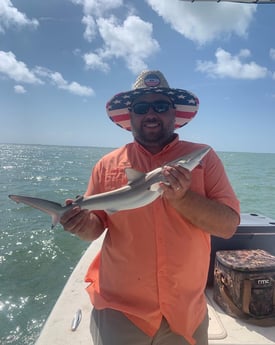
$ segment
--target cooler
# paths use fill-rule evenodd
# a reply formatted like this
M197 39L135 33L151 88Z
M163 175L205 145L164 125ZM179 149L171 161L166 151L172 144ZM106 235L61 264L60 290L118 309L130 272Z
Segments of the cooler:
M214 267L216 252L220 250L229 250L252 249L261 249L275 255L275 220L264 216L260 214L252 213L241 213L241 222L232 238L228 239L224 239L213 236L211 236L211 251L210 264L208 278L208 284L209 286L213 285L214 271Z

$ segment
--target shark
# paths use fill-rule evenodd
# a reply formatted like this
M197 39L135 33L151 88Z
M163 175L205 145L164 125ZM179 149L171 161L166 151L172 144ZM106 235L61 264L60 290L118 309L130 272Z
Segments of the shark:
M89 196L81 196L76 199L69 205L65 205L52 201L35 197L11 194L10 193L9 198L17 203L22 203L46 213L52 217L52 228L59 222L63 214L68 211L77 206L82 209L86 209L91 211L99 210L103 210L110 214L120 211L134 209L148 205L158 198L162 193L161 182L167 183L162 173L163 167L159 167L146 173L130 168L125 168L125 172L128 180L127 184L117 189ZM169 166L178 165L190 171L197 167L205 156L210 151L210 146L206 146L201 149L196 150L187 155L181 157L164 165Z

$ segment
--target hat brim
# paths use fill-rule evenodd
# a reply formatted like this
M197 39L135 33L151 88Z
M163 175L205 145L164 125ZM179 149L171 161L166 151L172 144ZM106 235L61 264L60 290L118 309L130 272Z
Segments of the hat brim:
M163 88L157 87L151 87L149 88L142 88L120 93L114 96L106 105L106 110L108 115L113 122L122 128L131 131L131 126L130 119L129 108L134 100L135 99L140 96L151 93L165 95L169 97L173 103L175 107L175 129L179 128L185 125L193 119L197 113L199 106L199 99L192 93L188 91L180 89Z

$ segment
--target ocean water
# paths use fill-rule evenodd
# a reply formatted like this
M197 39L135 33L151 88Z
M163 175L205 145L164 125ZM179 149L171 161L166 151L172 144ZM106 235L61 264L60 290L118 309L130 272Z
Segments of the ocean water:
M63 203L66 198L74 197L81 194L85 191L92 167L98 159L111 150L110 148L20 145L0 144L0 345L30 345L34 344L45 321L64 285L69 276L88 244L65 232L59 224L51 230L51 220L48 215L21 204L17 205L8 198L8 194L25 194L45 198ZM275 154L239 153L219 152L228 174L230 180L241 202L241 212L260 213L275 219L274 199L275 195Z

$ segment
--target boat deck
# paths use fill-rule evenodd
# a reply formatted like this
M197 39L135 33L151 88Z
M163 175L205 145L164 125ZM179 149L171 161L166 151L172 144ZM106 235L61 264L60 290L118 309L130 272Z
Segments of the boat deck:
M40 336L35 345L46 345L50 344L59 345L82 345L93 344L89 330L89 325L91 309L91 304L87 293L85 290L86 283L82 280L90 263L101 247L103 235L102 237L90 245L74 270L63 290L48 319L45 324ZM225 314L212 299L212 288L208 288L206 291L210 321L209 330L209 345L260 345L275 344L275 327L262 327L254 326L233 318ZM82 311L82 319L76 331L71 331L71 325L74 316L79 309Z

